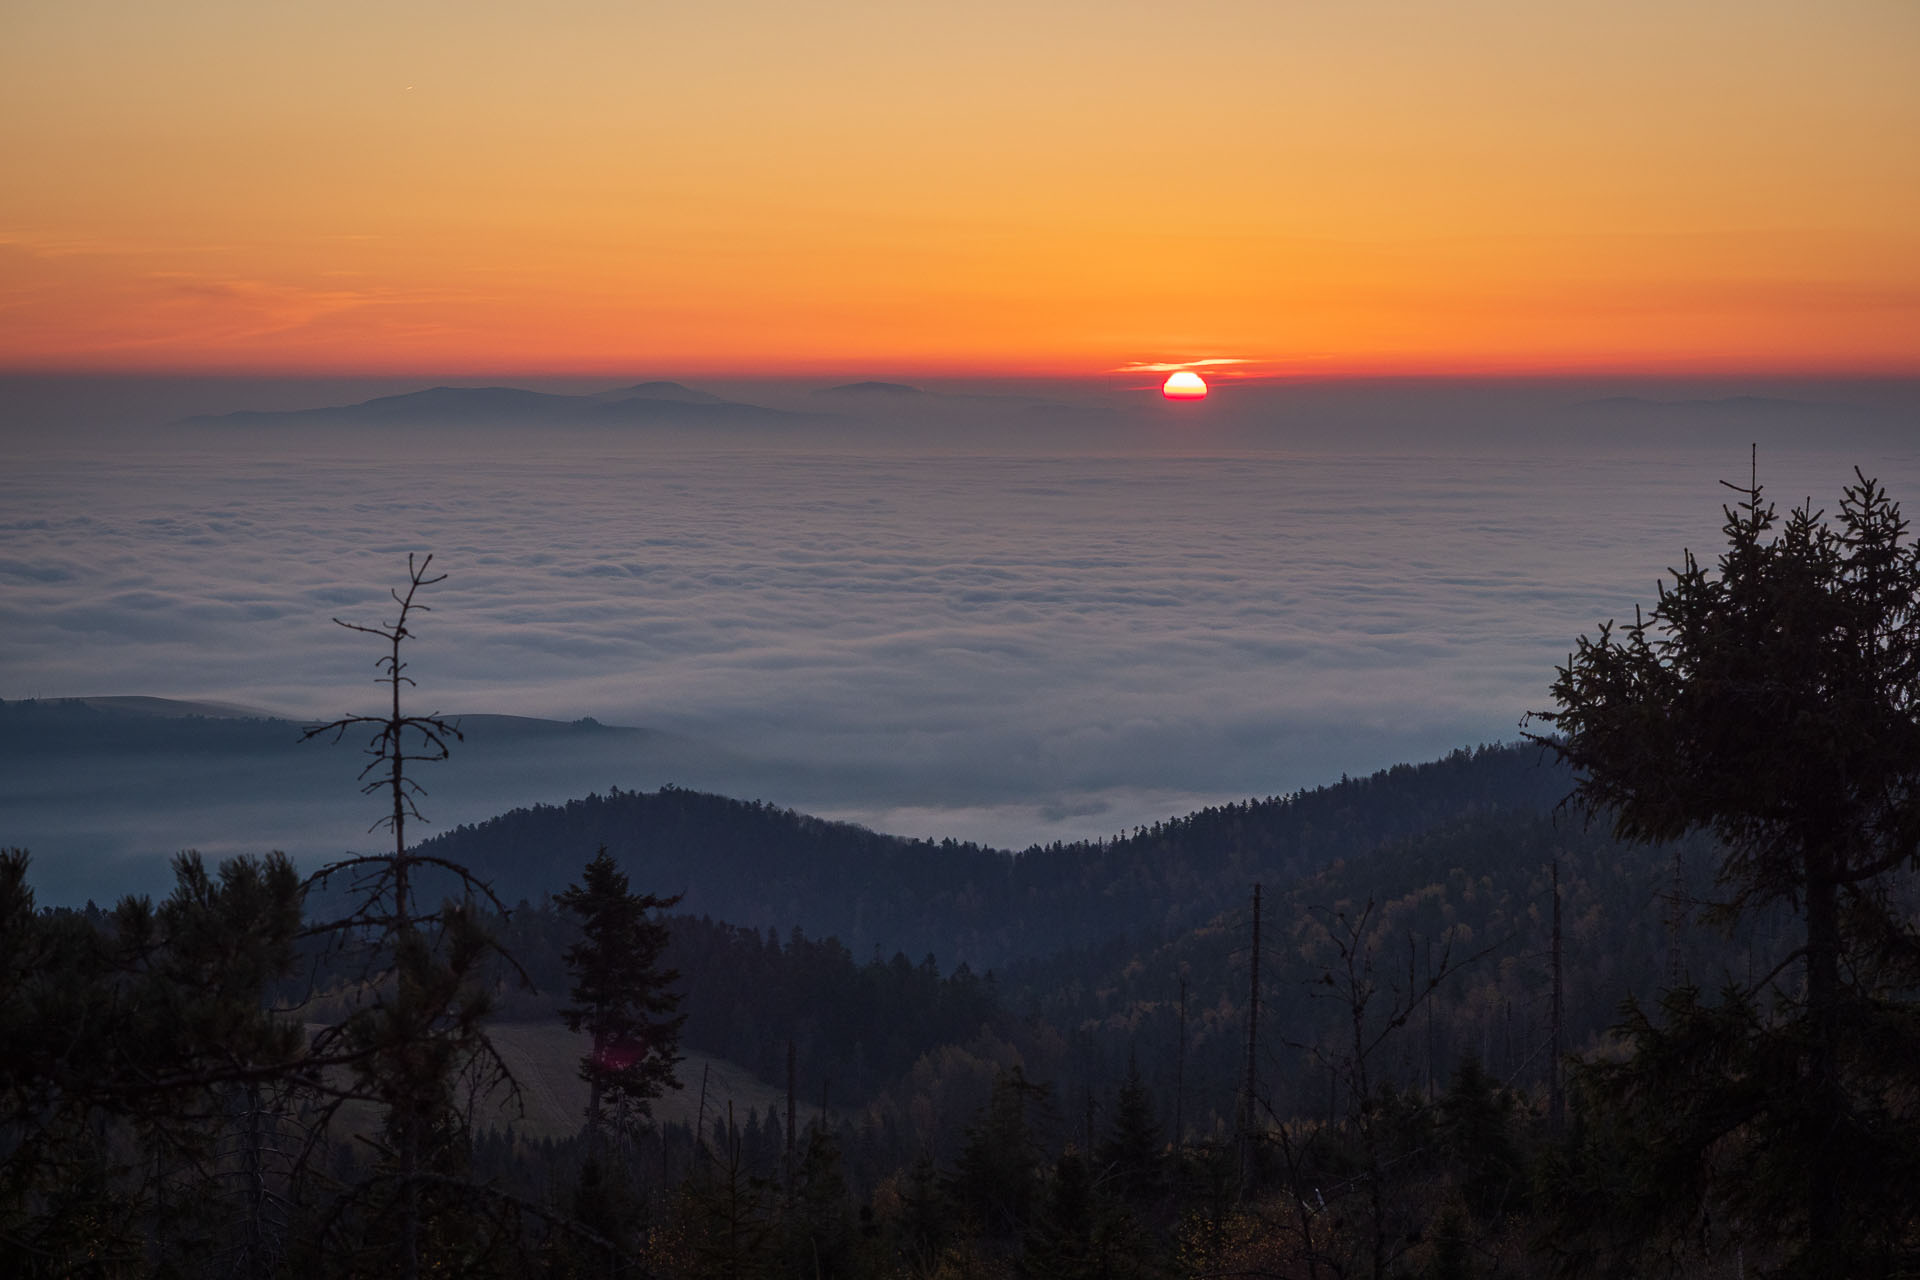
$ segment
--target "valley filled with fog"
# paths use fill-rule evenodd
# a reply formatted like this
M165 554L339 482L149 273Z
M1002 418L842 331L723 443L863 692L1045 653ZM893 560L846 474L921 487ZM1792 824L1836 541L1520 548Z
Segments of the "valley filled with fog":
M1808 495L1830 506L1857 462L1911 503L1920 493L1920 461L1893 430L1839 435L1788 404L1693 434L1662 427L1656 408L1617 401L1559 413L1491 404L1481 431L1459 394L1423 421L1417 397L1399 399L1351 430L1251 431L1226 408L1116 415L1100 402L949 396L930 408L902 395L806 418L773 434L678 431L317 425L81 430L8 422L12 465L0 479L0 699L130 695L221 700L300 721L373 707L376 648L329 620L378 621L412 551L431 551L446 574L409 654L416 710L595 722L644 732L573 732L486 721L449 763L422 770L432 831L530 803L674 783L856 821L886 831L1008 846L1111 834L1220 800L1274 794L1514 735L1577 636L1653 597L1655 579L1688 548L1716 548L1724 479L1746 479L1745 426L1767 430L1759 477L1783 507ZM377 806L355 795L353 746L295 745L291 724L261 747L45 746L15 733L0 808L6 842L34 847L51 897L75 894L99 859L135 859L109 890L163 883L162 854L283 848L307 860L360 842Z

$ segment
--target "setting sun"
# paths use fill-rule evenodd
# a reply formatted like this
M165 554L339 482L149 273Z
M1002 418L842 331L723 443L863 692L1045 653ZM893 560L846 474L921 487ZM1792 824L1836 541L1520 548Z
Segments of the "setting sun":
M1187 370L1180 370L1170 374L1162 385L1162 394L1167 398L1173 400L1197 400L1205 398L1208 394L1207 384L1198 374Z

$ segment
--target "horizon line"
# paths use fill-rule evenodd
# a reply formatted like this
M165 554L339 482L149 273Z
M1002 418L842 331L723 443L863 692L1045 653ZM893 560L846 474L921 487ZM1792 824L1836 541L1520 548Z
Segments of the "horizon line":
M1355 366L1279 369L1265 361L1205 358L1144 362L1132 365L1064 369L1027 366L829 366L737 365L666 369L637 365L548 366L518 365L323 366L11 364L0 362L0 378L318 381L438 379L470 383L503 379L540 379L814 381L831 384L919 379L934 382L1016 381L1097 383L1144 372L1190 368L1203 373L1214 386L1352 383L1533 383L1579 381L1810 381L1889 382L1920 381L1920 360L1910 365L1767 365L1583 364L1543 366Z

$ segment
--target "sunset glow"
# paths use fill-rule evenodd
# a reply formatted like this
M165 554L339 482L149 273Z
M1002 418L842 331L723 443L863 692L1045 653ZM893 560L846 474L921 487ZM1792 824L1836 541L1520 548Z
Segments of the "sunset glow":
M1283 6L1212 0L1181 19L1205 59L1170 59L1151 24L1091 22L1081 5L865 6L616 6L568 0L538 20L516 6L258 6L102 3L20 6L0 47L0 167L21 179L0 186L0 367L42 369L799 371L830 367L1083 375L1144 352L1232 351L1285 376L1581 370L1920 372L1920 7L1905 4L1761 5L1729 24L1721 10L1636 2L1590 10L1493 0L1469 6Z

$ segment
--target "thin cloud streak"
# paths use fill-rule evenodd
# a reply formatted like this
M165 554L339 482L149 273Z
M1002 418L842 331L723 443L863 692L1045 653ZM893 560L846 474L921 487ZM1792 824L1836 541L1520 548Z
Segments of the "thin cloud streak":
M1233 366L1261 363L1247 358L1216 357L1176 362L1129 362L1108 371L1112 373L1162 373L1206 367Z

